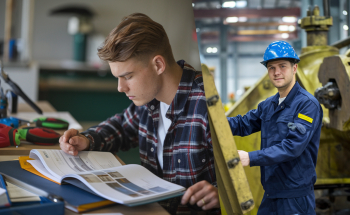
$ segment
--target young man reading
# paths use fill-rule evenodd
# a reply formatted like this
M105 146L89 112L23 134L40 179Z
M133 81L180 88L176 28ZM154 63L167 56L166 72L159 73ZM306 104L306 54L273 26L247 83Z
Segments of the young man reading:
M162 26L143 14L137 13L126 16L117 27L113 29L98 52L100 58L109 63L112 73L118 80L118 90L125 93L133 103L122 113L114 116L80 134L77 130L71 129L65 132L60 139L61 149L67 153L75 155L82 150L93 150L117 152L119 149L124 151L139 145L141 164L153 173L166 180L188 188L183 197L169 200L160 203L172 214L190 212L186 204L197 205L210 213L218 210L211 210L219 207L218 193L216 186L213 150L212 146L202 77L201 73L196 71L182 60L177 62L174 59L168 37Z
M256 132L261 131L261 150L249 152L239 151L239 155L243 166L260 166L261 170L261 182L265 191L264 196L257 215L276 214L280 215L303 214L315 214L315 199L313 186L316 181L316 174L315 170L321 130L323 114L322 108L317 100L309 93L300 86L296 80L297 65L299 59L294 50L287 42L281 41L277 41L270 44L265 51L263 65L267 67L270 80L277 89L278 93L259 104L257 109L249 111L246 115L242 116L230 117L228 119L233 135L246 136Z

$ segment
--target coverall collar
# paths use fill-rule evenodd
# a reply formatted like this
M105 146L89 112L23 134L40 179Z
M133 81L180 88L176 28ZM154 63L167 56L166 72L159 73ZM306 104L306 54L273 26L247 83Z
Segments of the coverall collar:
M301 87L297 81L296 82L291 90L288 94L285 100L283 101L285 105L289 106L290 108L292 101L293 101L295 96ZM279 101L280 96L278 92L272 99L272 103L273 102L278 105Z

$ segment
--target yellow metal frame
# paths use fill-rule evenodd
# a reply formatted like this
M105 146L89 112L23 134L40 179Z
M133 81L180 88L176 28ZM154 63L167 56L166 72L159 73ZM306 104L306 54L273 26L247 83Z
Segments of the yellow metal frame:
M215 168L220 198L225 208L224 212L228 214L245 214L254 208L254 202L253 198L244 169L239 160L239 156L237 150L227 119L226 119L224 110L222 103L215 86L213 77L211 75L207 66L202 65L202 70L209 117L210 128L215 160Z

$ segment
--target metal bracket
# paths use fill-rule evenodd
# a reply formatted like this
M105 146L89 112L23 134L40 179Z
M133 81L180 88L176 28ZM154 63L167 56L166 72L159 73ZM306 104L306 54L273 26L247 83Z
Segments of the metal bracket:
M248 210L254 203L255 202L251 199L245 202L241 203L241 206L242 210Z
M206 101L208 106L210 106L214 105L218 102L219 98L219 96L217 95L215 95L207 99L207 101Z
M239 162L240 160L239 156L238 158L235 158L228 161L227 164L230 169L234 168Z

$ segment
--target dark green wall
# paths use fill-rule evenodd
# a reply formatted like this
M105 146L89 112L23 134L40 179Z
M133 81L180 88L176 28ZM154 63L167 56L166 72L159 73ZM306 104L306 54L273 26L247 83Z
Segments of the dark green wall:
M57 111L68 111L78 122L89 121L94 121L101 122L117 113L120 113L130 105L131 101L126 97L125 93L120 93L115 90L110 91L82 89L57 88L49 87L39 88L39 100L46 100L50 102ZM95 72L78 72L53 70L40 70L40 81L45 82L49 80L58 80L76 81L93 80L99 82L114 80L117 85L117 80L110 72L106 73L102 76ZM134 148L126 152L118 152L117 155L127 164L140 164L139 152L139 148Z
M116 87L111 90L93 90L86 88L75 89L60 87L61 88L45 87L39 87L39 100L47 100L55 107L57 111L69 111L75 119L79 121L102 121L115 114L121 112L131 104L131 101L126 97L125 93L119 93L117 90L117 80L110 72L104 73L102 77L100 72L78 72L54 70L40 70L40 82L43 83L57 79L64 84L64 80L71 83L72 81L83 82L84 80L95 81L100 84L104 82L108 82L115 81Z
M50 89L44 93L40 92L39 96L39 100L46 100L50 102L54 107L58 111L66 111L70 112L73 117L78 121L102 121L111 116L117 113L120 113L131 104L131 101L126 97L124 93L108 92L79 91L63 90L58 90Z

